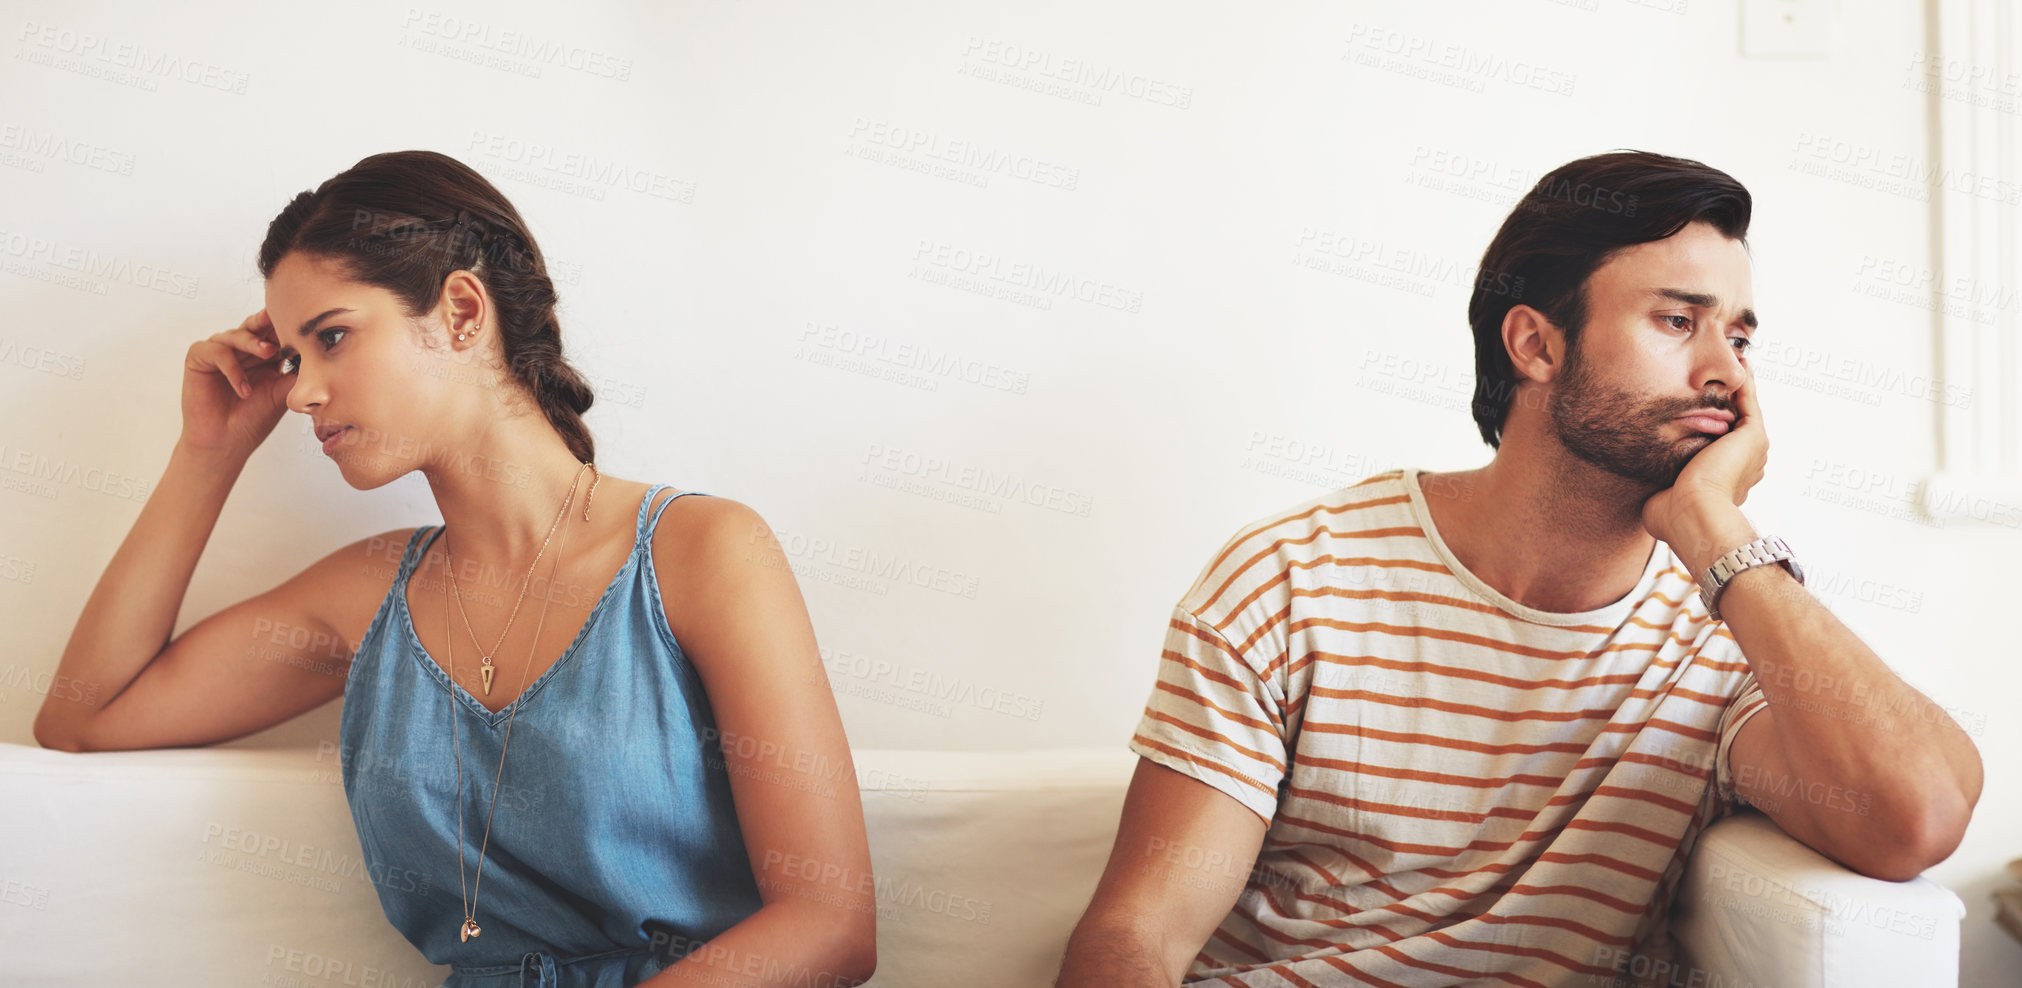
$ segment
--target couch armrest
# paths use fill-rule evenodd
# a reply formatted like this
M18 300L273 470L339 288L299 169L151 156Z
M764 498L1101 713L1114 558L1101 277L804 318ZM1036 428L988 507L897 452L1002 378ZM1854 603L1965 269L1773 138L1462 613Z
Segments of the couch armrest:
M1682 950L1680 960L1705 983L1804 988L1865 988L1869 986L1956 986L1959 974L1960 929L1966 906L1955 893L1925 877L1899 883L1867 877L1842 866L1782 831L1771 818L1755 810L1747 810L1715 822L1699 837L1673 905L1672 929Z

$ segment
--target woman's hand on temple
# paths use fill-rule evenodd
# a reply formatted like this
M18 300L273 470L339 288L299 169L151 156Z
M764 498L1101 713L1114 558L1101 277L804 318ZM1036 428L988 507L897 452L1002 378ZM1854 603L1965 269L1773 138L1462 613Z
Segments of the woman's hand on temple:
M191 345L186 356L182 403L183 424L180 443L190 448L242 456L249 455L268 436L286 410L286 395L291 383L277 385L275 380L289 378L278 370L278 343L271 319L264 308L250 315L238 326Z

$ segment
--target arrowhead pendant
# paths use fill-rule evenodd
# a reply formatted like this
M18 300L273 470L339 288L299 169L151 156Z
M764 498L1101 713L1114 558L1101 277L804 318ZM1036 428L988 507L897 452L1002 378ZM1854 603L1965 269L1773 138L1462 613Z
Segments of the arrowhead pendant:
M461 937L462 941L467 941L472 937L480 934L480 929L473 919L467 918L461 930Z
M481 667L482 685L484 694L488 696L491 691L492 683L495 672L495 667L488 663Z

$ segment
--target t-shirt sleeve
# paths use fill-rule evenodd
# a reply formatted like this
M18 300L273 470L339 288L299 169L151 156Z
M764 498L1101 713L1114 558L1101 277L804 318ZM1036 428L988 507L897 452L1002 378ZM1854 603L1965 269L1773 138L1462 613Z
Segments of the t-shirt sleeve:
M1277 810L1280 785L1286 774L1285 716L1283 694L1213 628L1181 605L1175 606L1167 631L1156 682L1129 746L1138 755L1203 782L1231 796L1269 823Z
M1728 704L1720 720L1718 730L1718 743L1715 756L1717 798L1730 807L1746 804L1746 800L1734 789L1733 774L1729 764L1730 749L1735 738L1749 719L1767 708L1768 704L1754 673L1750 670L1742 681L1736 695Z

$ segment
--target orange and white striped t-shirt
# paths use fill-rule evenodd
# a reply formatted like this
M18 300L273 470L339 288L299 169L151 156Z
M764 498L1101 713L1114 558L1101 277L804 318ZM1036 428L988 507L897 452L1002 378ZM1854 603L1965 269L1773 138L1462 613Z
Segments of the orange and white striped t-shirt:
M1637 587L1618 602L1579 614L1538 611L1508 599L1462 567L1434 527L1414 467L1382 473L1248 524L1222 547L1174 609L1155 687L1129 747L1141 756L1218 788L1268 822L1259 860L1230 870L1248 886L1189 967L1185 984L1224 986L1596 985L1673 958L1668 903L1697 834L1737 805L1725 759L1732 737L1766 703L1725 623L1709 620L1693 579L1668 545L1658 541ZM1175 881L1215 880L1213 854L1177 846L1161 848L1163 874Z

